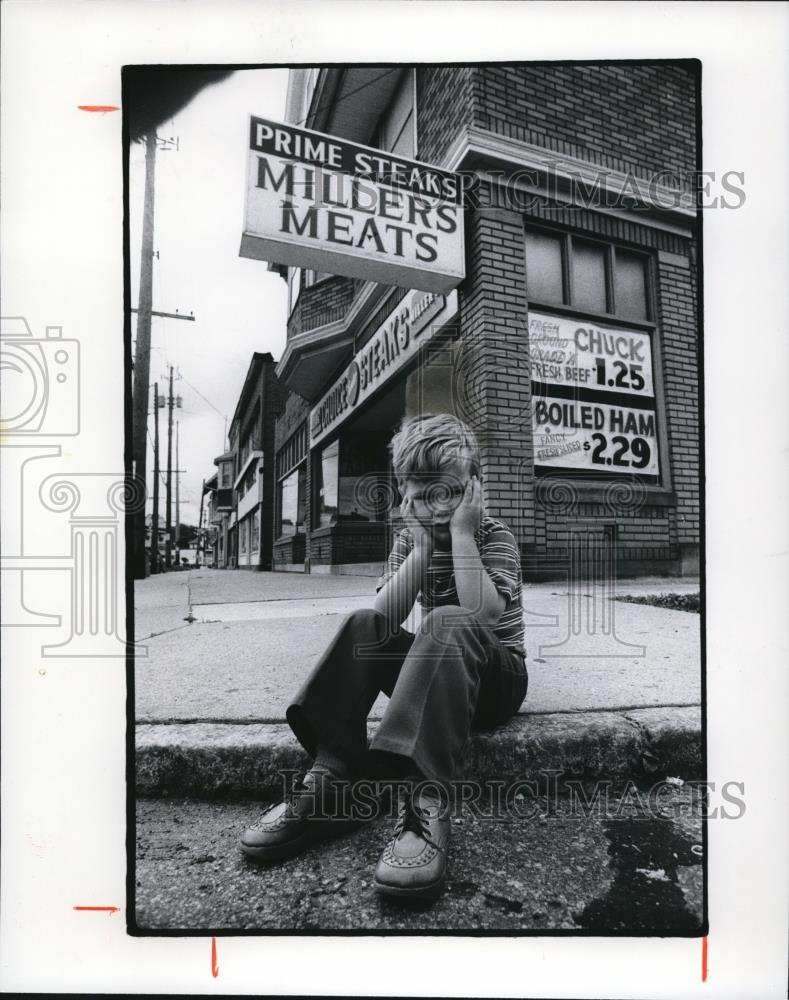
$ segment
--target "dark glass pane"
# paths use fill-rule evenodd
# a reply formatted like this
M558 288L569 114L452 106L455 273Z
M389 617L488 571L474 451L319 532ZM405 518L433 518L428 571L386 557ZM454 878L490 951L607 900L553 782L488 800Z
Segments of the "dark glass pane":
M526 233L526 262L527 294L529 299L538 302L551 302L560 304L564 301L561 247L561 238L534 232Z
M306 489L306 464L302 463L299 467L291 472L280 484L280 513L279 536L284 536L303 533L305 529Z
M385 465L386 435L374 432L348 431L344 436L339 468L338 513L340 521L375 521L383 515L386 495L385 484L381 482L383 474L380 470Z
M338 505L338 467L339 445L336 441L322 451L318 470L319 476L317 503L318 508L317 527L323 527L336 522Z
M615 305L617 314L638 319L647 319L645 258L640 255L617 249L615 256Z
M305 461L298 468L298 493L297 510L296 533L305 533L306 506L306 474L307 470Z
M295 470L280 483L280 509L281 513L279 534L283 536L295 534L297 529L298 511L298 470Z
M606 312L605 247L573 241L573 306L580 309L596 312Z

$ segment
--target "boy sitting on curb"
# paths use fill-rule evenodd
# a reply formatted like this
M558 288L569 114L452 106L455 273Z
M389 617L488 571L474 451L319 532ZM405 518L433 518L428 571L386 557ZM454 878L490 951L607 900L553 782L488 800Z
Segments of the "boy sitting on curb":
M355 819L337 813L348 781L364 776L422 779L404 796L395 829L379 860L374 883L378 893L406 898L435 898L444 888L450 830L448 785L457 774L472 727L491 728L508 720L520 708L527 691L519 550L508 527L483 513L478 446L472 430L451 414L430 414L405 420L391 442L393 467L404 500L401 510L406 523L398 535L379 583L374 608L351 612L286 712L287 722L315 763L286 800L268 811L241 838L242 851L259 861L275 861L297 854L313 842L357 826ZM368 748L367 716L381 690L391 699ZM401 628L418 598L424 614L416 636Z

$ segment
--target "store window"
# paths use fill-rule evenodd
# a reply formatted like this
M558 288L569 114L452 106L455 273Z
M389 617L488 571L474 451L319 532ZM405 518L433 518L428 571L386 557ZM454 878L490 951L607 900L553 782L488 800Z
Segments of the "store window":
M341 440L339 458L338 521L384 521L387 513L387 499L391 493L388 487L388 461L387 444L390 433L356 431L346 433Z
M253 552L259 550L260 536L260 523L259 516L256 512L251 519L251 538L250 547Z
M335 441L321 451L316 463L315 514L314 526L317 528L331 525L337 522L338 508L339 482L339 442Z
M666 485L660 447L661 421L656 383L659 373L655 363L657 334L650 310L649 255L584 237L536 228L526 233L527 292L529 300L528 330L532 397L531 407L535 473L605 481L635 475L646 485Z
M240 526L239 534L240 536L240 552L246 555L247 549L248 521L243 521Z
M307 425L304 421L279 449L276 458L277 494L277 537L287 536L304 533L306 512L306 467L307 445Z
M279 485L279 513L278 536L283 537L304 533L305 529L306 489L306 465L303 464L282 479Z
M528 298L532 303L567 306L589 313L616 316L626 319L646 321L651 320L648 291L648 256L606 243L584 239L568 234L560 234L534 229L526 232L526 273Z

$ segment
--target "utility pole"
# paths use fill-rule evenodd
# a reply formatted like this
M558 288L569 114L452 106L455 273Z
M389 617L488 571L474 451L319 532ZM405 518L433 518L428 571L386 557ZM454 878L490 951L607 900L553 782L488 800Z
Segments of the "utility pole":
M176 513L175 522L175 547L177 563L180 567L180 489L179 437L179 421L176 421L176 467L175 474L176 478L175 485L175 509Z
M173 366L169 367L168 421L167 473L166 482L166 532L167 536L166 547L166 566L169 570L172 565L172 508L171 504L172 482L172 440L173 418Z
M156 134L153 130L146 137L144 208L138 303L133 392L133 466L134 476L142 489L143 495L147 494L146 470L147 450L147 421L149 386L152 294L152 274L154 219L154 185L156 142ZM134 549L134 579L144 579L146 575L145 532L145 502L135 514Z
M205 479L203 479L201 489L200 507L198 528L197 541L197 564L201 564L200 555L202 547L203 557L202 563L205 563L205 540L202 532L204 499L205 493Z
M152 574L159 572L159 545L158 541L159 511L159 479L160 475L159 460L159 421L158 414L159 404L158 381L155 386L154 409L155 433L154 440L154 474L153 497L152 527L150 561L150 570Z
M149 396L151 333L151 317L156 316L195 321L195 316L153 311L154 201L156 147L166 150L179 147L177 139L159 139L154 129L145 136L145 184L138 306L130 311L137 312L136 340L133 366L132 433L132 451L133 475L143 494L147 498L147 420ZM135 579L144 579L148 568L145 549L146 527L146 504L142 503L133 518L133 574Z

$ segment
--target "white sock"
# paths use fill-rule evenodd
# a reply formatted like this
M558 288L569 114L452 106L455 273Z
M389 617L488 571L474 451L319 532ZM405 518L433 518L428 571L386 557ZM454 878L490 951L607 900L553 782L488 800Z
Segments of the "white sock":
M332 776L338 779L350 779L350 772L348 766L342 759L338 757L323 745L319 745L313 767L315 769L326 771Z

